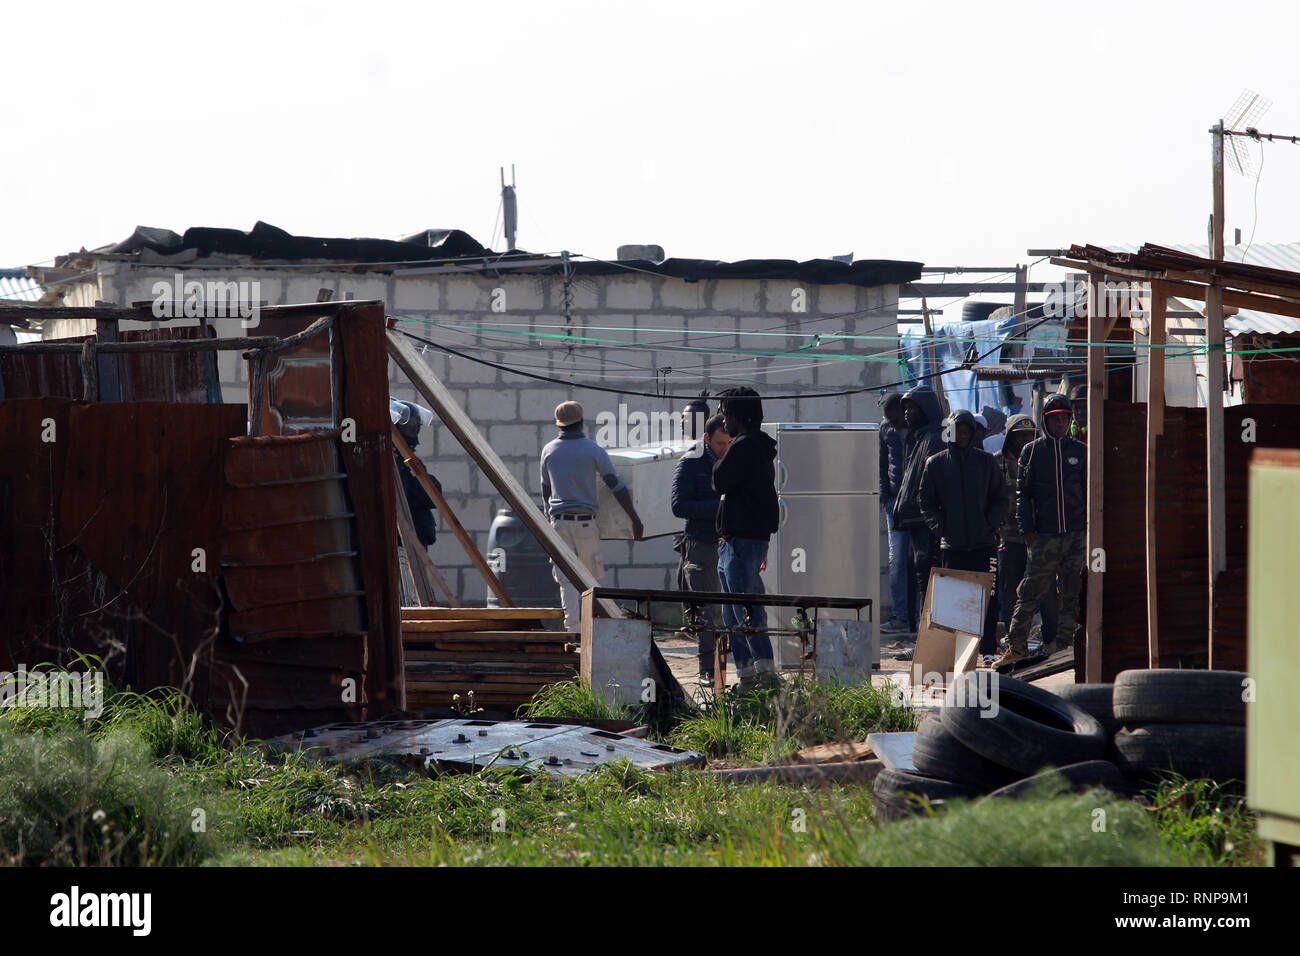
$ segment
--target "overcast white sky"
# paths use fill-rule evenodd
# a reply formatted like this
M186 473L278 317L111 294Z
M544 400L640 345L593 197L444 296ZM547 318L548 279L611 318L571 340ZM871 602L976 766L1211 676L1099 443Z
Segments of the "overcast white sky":
M24 265L122 239L138 224L182 230L195 224L249 229L258 218L301 235L393 237L427 227L460 227L487 245L498 205L498 166L517 165L522 248L612 257L620 242L658 242L674 257L803 259L853 252L859 258L915 259L934 265L998 265L1026 261L1025 249L1078 242L1204 242L1210 203L1209 128L1247 86L1275 100L1260 128L1300 134L1299 5L1293 2L881 3L782 2L534 3L28 3L5 6L0 86L5 92L0 266ZM1265 145L1255 242L1300 240L1300 145ZM1227 226L1252 231L1254 183L1228 173Z

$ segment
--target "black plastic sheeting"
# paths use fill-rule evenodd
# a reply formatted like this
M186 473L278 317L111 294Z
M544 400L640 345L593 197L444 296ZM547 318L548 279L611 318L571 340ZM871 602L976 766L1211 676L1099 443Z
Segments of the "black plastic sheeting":
M423 242L359 238L329 238L296 236L259 220L250 232L222 228L192 227L181 236L170 230L138 226L131 236L116 245L95 250L102 253L127 254L147 249L161 255L174 255L191 249L201 257L217 254L240 256L268 260L329 259L352 262L398 262L427 261L433 258L454 258L491 255L489 251L466 233L459 230L427 230L419 234Z
M459 259L477 263L492 259L506 269L513 257L535 261L539 257L520 250L495 254L461 230L426 230L402 240L324 238L295 235L260 221L249 231L194 226L181 235L166 229L139 227L123 242L94 251L111 254L128 254L146 250L165 256L193 250L200 258L215 254L246 257L262 260L330 260L365 263L435 262L450 264ZM756 259L728 262L712 260L673 258L660 263L643 260L611 262L573 260L568 268L576 275L616 275L633 270L690 281L725 279L763 279L796 281L812 284L845 284L868 287L911 282L920 278L922 262L886 260L861 260L851 263L829 259L815 259L802 262L785 259ZM555 264L532 267L543 274L563 271L559 257L552 257Z
M614 263L596 262L574 262L570 268L578 274L596 275L623 274L631 267L635 270L692 281L719 279L765 279L798 281L813 284L846 284L869 287L910 282L920 278L922 262L886 260L860 260L851 264L828 259L815 259L802 262L780 259L756 259L733 262L673 258L660 263L639 260Z

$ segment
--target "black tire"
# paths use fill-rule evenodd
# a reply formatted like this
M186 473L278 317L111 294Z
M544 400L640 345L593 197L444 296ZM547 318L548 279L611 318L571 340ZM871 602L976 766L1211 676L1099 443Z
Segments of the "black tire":
M1047 767L1067 765L1104 758L1110 738L1096 718L1057 696L1027 683L985 671L962 674L950 687L946 705L939 711L945 728L963 744L986 758L1023 776L1035 774ZM977 705L981 699L992 701L995 706L985 709Z
M1249 677L1245 672L1228 671L1149 669L1123 671L1116 677L1113 703L1115 716L1124 725L1140 725L1150 723L1173 724L1221 724L1245 727L1247 706L1243 698L1243 682Z
M978 789L954 782L942 780L910 772L885 768L880 771L873 785L873 802L876 816L882 820L890 821L928 815L927 807L936 812L941 809L946 801L956 799L974 799L982 794Z
M1149 724L1139 727L1127 727L1116 733L1113 741L1117 763L1126 777L1145 782L1153 782L1158 779L1158 771L1172 771L1190 779L1207 778L1220 782L1232 779L1245 780L1246 732L1244 727L1220 724Z
M985 793L1013 782L1019 776L1014 772L991 761L961 744L943 725L942 719L937 715L931 715L924 720L918 729L912 752L912 761L918 773L931 777L963 784L976 788Z
M1095 684L1071 684L1062 686L1054 691L1058 696L1096 718L1101 724L1108 735L1113 735L1122 725L1114 713L1113 702L1114 685L1107 683Z
M1021 798L1041 788L1050 793L1055 789L1071 792L1080 792L1095 788L1101 788L1121 796L1130 797L1134 794L1134 789L1115 764L1108 761L1096 760L1052 769L1017 781L990 793L987 798Z

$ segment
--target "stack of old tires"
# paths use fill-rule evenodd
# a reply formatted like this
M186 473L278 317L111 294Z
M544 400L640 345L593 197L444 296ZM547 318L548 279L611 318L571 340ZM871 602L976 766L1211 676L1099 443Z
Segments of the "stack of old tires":
M1083 789L1096 786L1124 792L1127 784L1114 764L1105 760L1109 745L1108 732L1094 716L1056 695L1022 681L981 671L958 676L938 713L924 719L918 730L911 758L917 772L883 769L873 785L876 816L890 821L940 807L943 801L955 798L969 799L988 794L1011 797L1037 784L1033 777L1048 768L1056 768L1072 787Z
M1223 780L1245 777L1245 710L1242 672L1142 670L1122 672L1114 684L1066 685L1058 695L1015 679L979 672L963 675L954 682L940 711L926 718L919 727L911 756L916 772L883 769L874 784L875 815L888 821L940 809L945 800L1019 796L1036 789L1047 772L1074 791L1100 787L1124 796L1136 795L1140 787L1154 783L1162 771Z
M1126 776L1144 783L1154 783L1162 771L1171 771L1188 778L1210 778L1220 782L1245 779L1247 674L1235 671L1152 669L1120 672L1113 686L1113 715L1119 727L1113 736L1114 759Z

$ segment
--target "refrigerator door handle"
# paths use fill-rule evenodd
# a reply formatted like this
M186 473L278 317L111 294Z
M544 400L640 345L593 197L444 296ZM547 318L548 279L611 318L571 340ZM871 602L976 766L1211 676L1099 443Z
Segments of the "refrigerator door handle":
M779 511L778 531L785 526L788 515L788 510L785 499L778 497Z
M779 491L783 490L788 480L788 473L783 461L778 458L775 463L776 467L776 489Z

